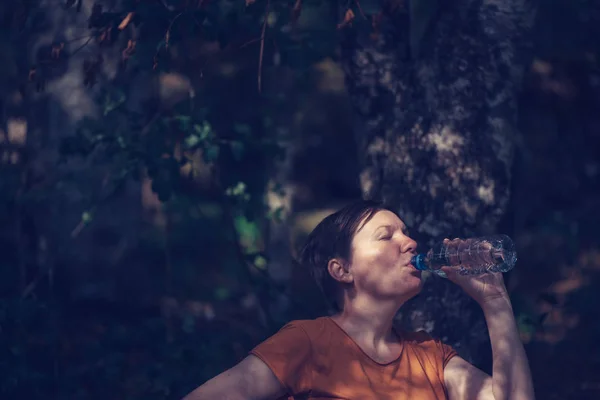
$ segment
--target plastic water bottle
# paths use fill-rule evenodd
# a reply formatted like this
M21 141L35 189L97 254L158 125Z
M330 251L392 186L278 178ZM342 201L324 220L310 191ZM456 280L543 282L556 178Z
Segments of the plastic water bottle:
M437 243L426 253L414 256L411 263L416 269L424 271L431 271L439 275L446 276L440 269L442 266L455 267L461 275L477 275L490 272L506 272L514 268L517 258L514 242L506 235L495 235L474 238L447 240Z

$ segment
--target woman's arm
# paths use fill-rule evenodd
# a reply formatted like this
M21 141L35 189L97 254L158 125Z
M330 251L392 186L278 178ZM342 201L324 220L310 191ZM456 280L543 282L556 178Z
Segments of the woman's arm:
M450 280L457 284L481 306L485 317L490 337L493 357L493 369L491 379L484 373L463 360L449 361L444 371L445 379L452 400L458 399L513 400L534 400L533 384L527 358L520 338L511 303L504 282L502 273L488 273L477 276L464 276L457 273L453 268L443 267L442 269Z
M493 374L492 379L494 400L506 399L534 400L534 389L530 370L524 347L521 341L510 300L507 295L482 305L490 336L493 356Z
M243 360L238 364L208 381L187 395L183 400L212 400L216 399L229 400L275 400L285 394L286 390L267 365L256 356L250 355Z
M482 305L490 336L493 358L493 366L492 377L472 365L460 357L454 357L448 363L444 371L444 378L448 391L450 400L466 399L489 400L531 400L535 399L531 376L525 352L519 336L510 301L506 295L507 298L499 297Z

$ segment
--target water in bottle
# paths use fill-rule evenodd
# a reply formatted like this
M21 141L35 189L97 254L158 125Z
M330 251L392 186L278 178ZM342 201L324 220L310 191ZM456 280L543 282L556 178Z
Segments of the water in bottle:
M413 266L419 270L427 270L444 275L440 268L444 266L455 267L461 275L476 275L491 272L506 272L512 269L516 263L517 257L513 241L507 235L494 235L474 238L447 240L437 243L426 253L416 255L412 260Z

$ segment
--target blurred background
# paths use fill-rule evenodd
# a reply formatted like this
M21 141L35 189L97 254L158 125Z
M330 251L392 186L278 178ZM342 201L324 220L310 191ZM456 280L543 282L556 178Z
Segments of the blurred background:
M0 399L176 399L243 358L248 351L292 319L313 318L330 312L317 288L294 258L306 235L325 216L359 197L381 199L399 212L424 251L435 239L500 232L513 237L520 261L505 277L540 399L600 399L600 231L600 3L592 0L423 1L395 0L3 0L0 9ZM400 311L398 323L410 329L424 329L454 346L462 356L491 373L491 354L483 317L475 304L447 281L427 275L424 291Z

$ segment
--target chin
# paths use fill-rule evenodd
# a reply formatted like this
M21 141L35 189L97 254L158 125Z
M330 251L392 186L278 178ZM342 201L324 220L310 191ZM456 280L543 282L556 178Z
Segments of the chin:
M405 280L402 285L396 293L398 293L404 298L408 297L411 298L419 294L423 287L423 283L420 277L416 278L410 277L410 279Z
M414 281L412 290L409 291L413 292L415 296L416 295L420 293L423 287L423 282L420 276L420 271L417 272L419 272L418 281L415 282Z
M423 287L423 286L422 282L418 282L420 283L416 285L412 288L411 289L413 290L407 290L407 292L410 292L413 296L419 294L421 291Z

